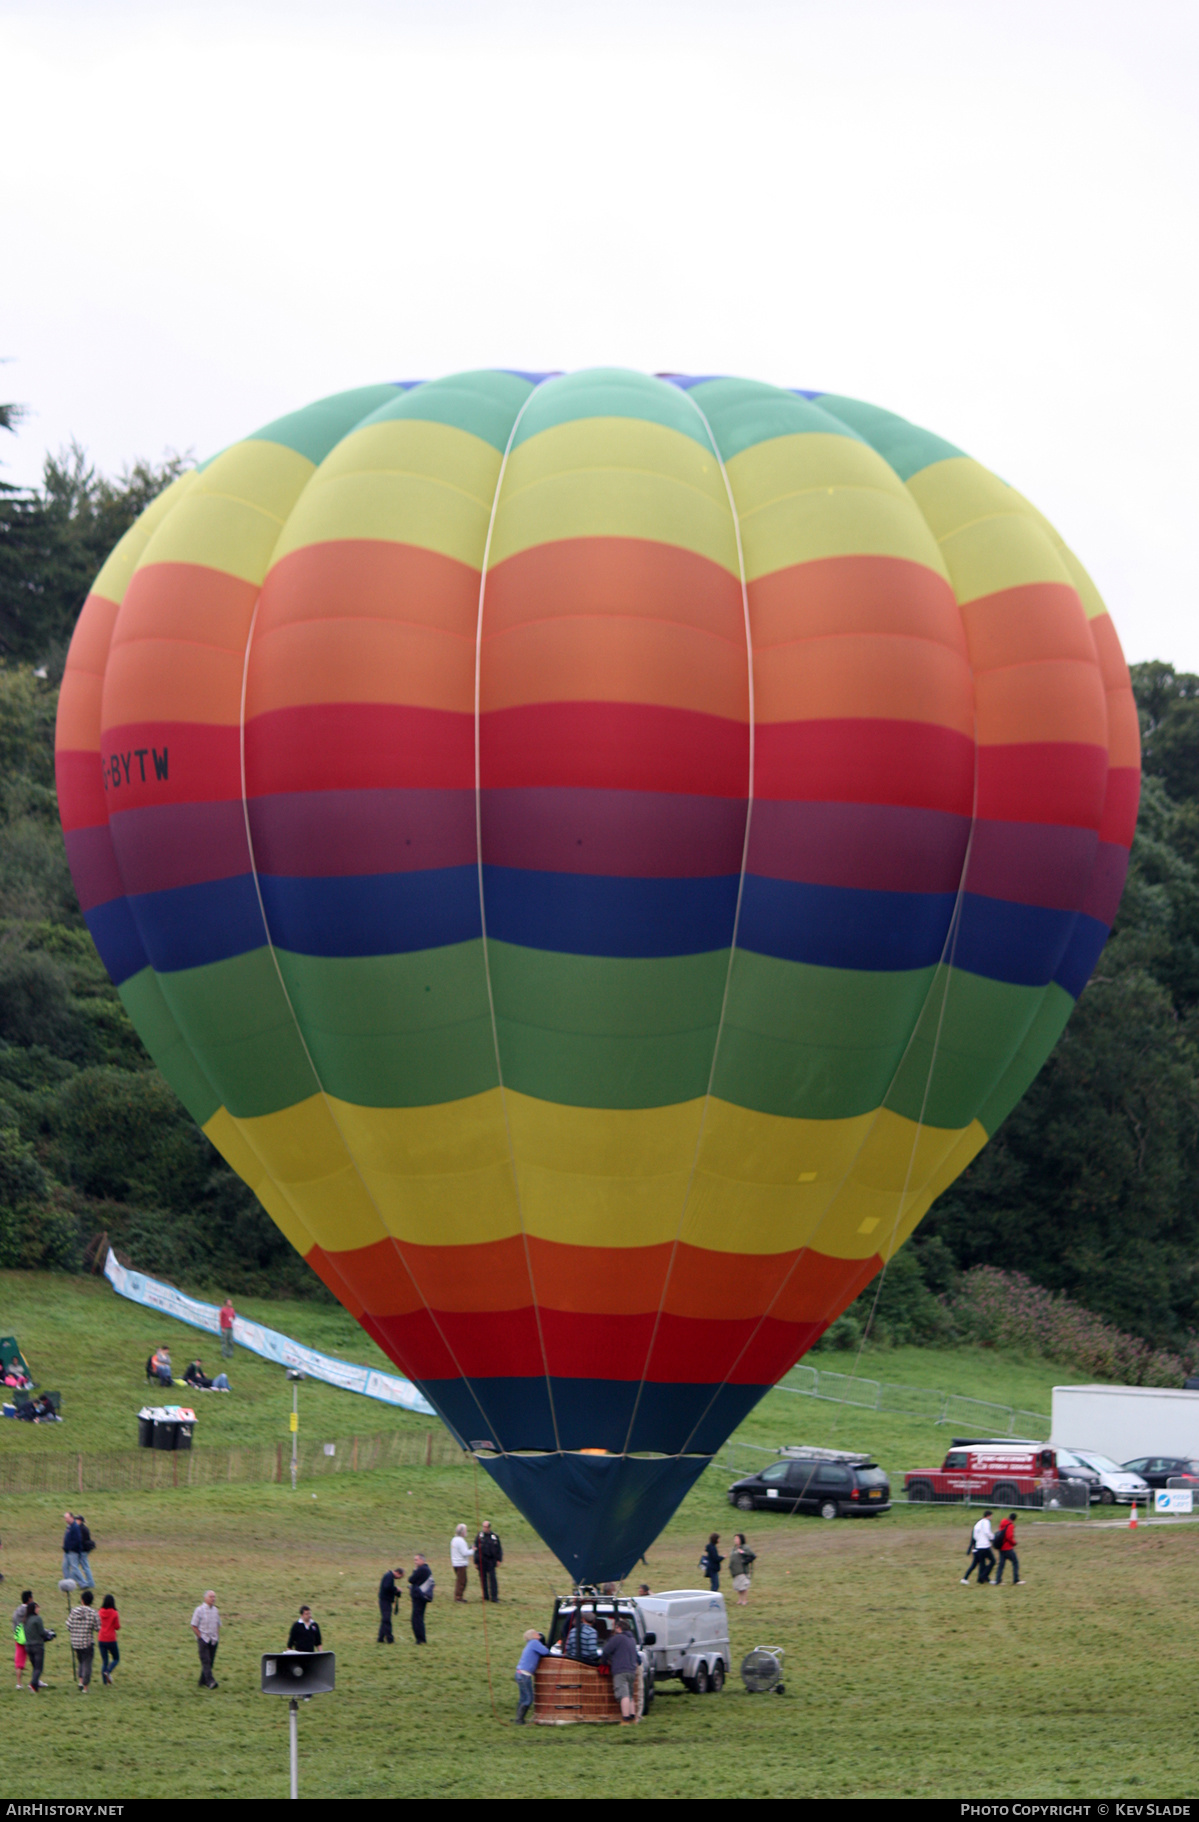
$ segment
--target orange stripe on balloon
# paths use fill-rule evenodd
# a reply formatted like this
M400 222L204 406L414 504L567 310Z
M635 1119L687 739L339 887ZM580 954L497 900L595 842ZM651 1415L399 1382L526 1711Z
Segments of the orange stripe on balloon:
M129 723L176 722L237 726L239 719L243 665L242 654L218 650L206 644L165 639L146 639L113 648L106 671L102 715L102 731Z
M530 548L502 561L487 576L485 631L490 637L530 623L562 617L641 617L695 627L744 648L743 604L737 579L721 566L680 547L635 538L608 537L559 540Z
M465 713L474 711L475 636L468 638L425 625L341 618L285 625L254 639L248 672L246 718L279 710L330 703L375 703Z
M856 555L818 559L780 569L749 583L748 593L755 652L803 638L853 634L906 634L943 645L964 658L967 649L959 610L949 583L934 570L900 557Z
M259 635L311 619L371 619L427 625L474 640L480 572L465 563L434 551L380 540L340 540L305 546L287 555L270 570L262 588L257 627Z
M136 571L130 581L113 634L113 653L126 644L175 638L188 653L199 645L242 656L257 597L257 585L223 571L190 562L152 563Z
M603 701L641 703L688 710L742 722L748 721L748 684L743 630L738 644L706 632L668 622L632 617L624 618L551 619L491 637L485 620L481 673L483 712L554 701Z
M755 708L757 722L774 723L832 719L911 721L942 726L971 737L974 730L973 695L969 668L964 657L940 644L913 636L865 635L819 637L755 652Z
M1018 664L976 675L977 737L979 745L1030 744L1049 742L1107 747L1107 705L1097 663L1061 660Z
M1090 627L1076 590L1067 584L1037 583L1007 589L974 599L961 608L961 618L967 634L972 665L977 672L1044 660L1067 659L1094 665L1096 658Z

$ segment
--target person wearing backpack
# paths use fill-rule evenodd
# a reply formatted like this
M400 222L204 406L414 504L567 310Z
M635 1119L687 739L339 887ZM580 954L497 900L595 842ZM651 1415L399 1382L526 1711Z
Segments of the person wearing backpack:
M999 1553L999 1565L996 1581L997 1586L1002 1582L1005 1565L1011 1563L1013 1585L1020 1585L1022 1579L1020 1575L1018 1557L1016 1551L1016 1513L1012 1512L1001 1524L995 1536L995 1544Z
M62 1544L63 1558L62 1576L64 1580L72 1578L80 1589L87 1588L94 1589L94 1579L91 1573L86 1552L88 1547L94 1547L94 1542L88 1532L86 1545L83 1537L86 1527L81 1519L68 1510L64 1514L66 1529Z
M420 1553L414 1552L414 1569L408 1578L411 1602L411 1625L415 1640L419 1644L426 1644L425 1621L426 1606L434 1599L435 1582L427 1561Z

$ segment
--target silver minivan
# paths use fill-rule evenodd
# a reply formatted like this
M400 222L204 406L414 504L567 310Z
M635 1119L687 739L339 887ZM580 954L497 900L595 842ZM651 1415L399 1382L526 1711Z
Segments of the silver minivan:
M1069 1451L1058 1449L1059 1465L1065 1456L1072 1456L1098 1477L1099 1487L1098 1498L1104 1505L1142 1503L1150 1499L1151 1489L1147 1481L1104 1455L1089 1449L1073 1449ZM1063 1469L1063 1473L1069 1474L1069 1469Z

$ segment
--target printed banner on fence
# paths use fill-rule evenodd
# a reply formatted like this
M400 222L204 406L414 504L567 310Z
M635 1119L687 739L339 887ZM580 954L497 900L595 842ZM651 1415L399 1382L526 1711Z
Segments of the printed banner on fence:
M1159 1512L1192 1514L1193 1510L1193 1489L1160 1489L1155 1494L1155 1510Z
M436 1415L432 1407L411 1381L326 1356L256 1322L237 1316L234 1322L234 1342L250 1352L340 1388L424 1415ZM122 1267L110 1247L103 1272L118 1293L124 1297L215 1335L219 1334L219 1307L189 1297L174 1287Z

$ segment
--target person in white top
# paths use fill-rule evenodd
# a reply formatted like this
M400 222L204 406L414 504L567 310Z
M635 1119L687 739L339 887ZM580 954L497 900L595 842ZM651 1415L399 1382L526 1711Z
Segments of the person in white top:
M216 1604L215 1591L208 1590L205 1594L202 1601L195 1609L190 1623L197 1640L200 1660L199 1684L214 1690L218 1687L213 1674L214 1663L220 1635L220 1616Z
M990 1585L990 1573L995 1561L993 1550L993 1532L991 1524L992 1511L988 1508L973 1528L971 1542L967 1549L972 1559L961 1581L963 1585L967 1583L972 1571L977 1571L977 1586Z
M455 1575L455 1585L454 1602L464 1602L469 1566L473 1560L474 1552L467 1540L467 1528L465 1524L459 1524L450 1543L451 1564Z

